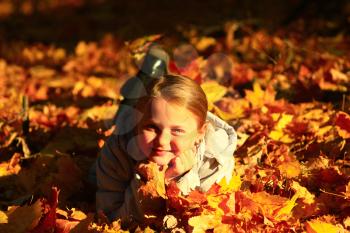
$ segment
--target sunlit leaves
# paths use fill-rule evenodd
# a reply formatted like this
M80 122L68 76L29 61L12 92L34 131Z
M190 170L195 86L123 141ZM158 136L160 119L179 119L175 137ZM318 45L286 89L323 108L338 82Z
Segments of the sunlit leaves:
M152 197L158 197L165 202L161 210L148 216L159 223L151 226L133 227L137 232L186 231L203 232L207 231L220 232L342 232L350 226L348 214L350 203L349 168L350 133L349 98L346 93L349 89L349 61L341 56L336 56L320 49L329 40L343 48L344 54L349 51L345 37L321 39L315 37L299 39L293 36L270 35L263 31L249 31L240 24L232 23L226 27L226 40L209 36L200 36L198 32L188 35L190 44L175 48L170 63L171 72L183 74L200 83L209 100L209 110L234 126L238 135L238 148L234 155L236 165L231 181L224 179L204 193L198 190L183 196L173 182L165 186L163 174L152 164L148 170L149 179L140 190L148 200L149 209L155 208ZM2 157L0 165L0 175L3 182L0 188L0 198L3 209L0 213L0 229L9 229L13 232L40 229L61 232L123 232L121 221L107 222L102 213L94 213L94 191L89 190L87 174L97 155L98 149L114 131L113 122L114 115L119 106L119 90L124 81L137 73L140 62L151 43L160 39L161 35L145 36L125 44L108 34L99 42L78 42L72 52L52 46L40 45L24 45L3 49L4 58L0 60L0 153ZM52 185L57 185L61 190L59 199L50 200ZM32 195L48 198L33 203ZM182 48L182 53L188 56L180 58L178 52ZM24 98L28 98L28 107L22 103ZM171 50L174 44L164 45ZM228 54L222 55L227 47Z

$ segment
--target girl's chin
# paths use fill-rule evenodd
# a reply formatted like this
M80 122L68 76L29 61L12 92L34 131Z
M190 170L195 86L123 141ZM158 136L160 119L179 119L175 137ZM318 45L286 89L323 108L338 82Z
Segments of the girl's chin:
M156 163L160 166L168 165L170 161L175 157L173 156L165 156L167 157L163 156L159 156L155 155L156 156L151 156L150 155L149 160Z

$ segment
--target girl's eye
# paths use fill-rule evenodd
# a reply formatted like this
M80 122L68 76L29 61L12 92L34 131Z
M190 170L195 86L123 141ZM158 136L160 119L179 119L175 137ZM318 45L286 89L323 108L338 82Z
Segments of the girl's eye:
M152 124L147 124L149 125L146 125L143 127L145 130L156 131L158 130L158 127L156 125Z
M182 135L186 132L182 129L174 128L176 129L172 129L172 132L176 135Z

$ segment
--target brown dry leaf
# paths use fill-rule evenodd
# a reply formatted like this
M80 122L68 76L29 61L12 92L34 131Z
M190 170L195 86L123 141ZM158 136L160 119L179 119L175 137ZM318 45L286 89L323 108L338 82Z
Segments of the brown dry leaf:
M61 190L61 199L65 200L65 198L83 187L82 180L82 172L75 162L71 157L67 156L61 156L57 161L56 165L58 169L57 173L53 174L53 181L55 185L56 183Z
M89 232L89 230L94 220L94 214L90 213L88 214L87 214L86 218L82 219L74 228L70 230L70 233L80 233Z
M8 219L7 218L8 223L6 224L0 224L0 232L17 233L21 233L29 231L36 227L42 215L42 202L41 200L37 200L33 205L28 206L28 205L20 207L12 207L6 212Z
M162 197L162 198L166 198L165 179L165 168L163 168L160 172L159 167L156 163L152 162L150 162L146 164L140 164L140 166L138 170L143 177L146 178L148 184L149 186L154 188L153 191L156 191L158 195Z
M165 212L166 208L166 204L165 199L166 199L165 180L165 169L160 171L159 167L156 163L152 162L146 163L140 163L136 169L139 176L138 187L137 191L140 205L144 213L146 223L150 223L156 221L157 216L162 216Z
M350 116L346 113L341 111L337 113L336 116L335 124L338 131L338 133L342 138L346 139L350 138Z

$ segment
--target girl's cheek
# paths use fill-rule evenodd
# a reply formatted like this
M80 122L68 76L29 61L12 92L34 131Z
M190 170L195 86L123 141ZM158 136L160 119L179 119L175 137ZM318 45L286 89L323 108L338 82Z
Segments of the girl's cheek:
M152 142L152 135L146 134L148 133L141 132L137 137L138 141L138 145L140 149L144 154L148 158L151 152Z
M190 149L194 146L194 142L193 142L189 139L188 138L184 138L184 140L178 140L174 142L173 141L172 147L172 151L173 149L174 154L179 155L185 151Z

